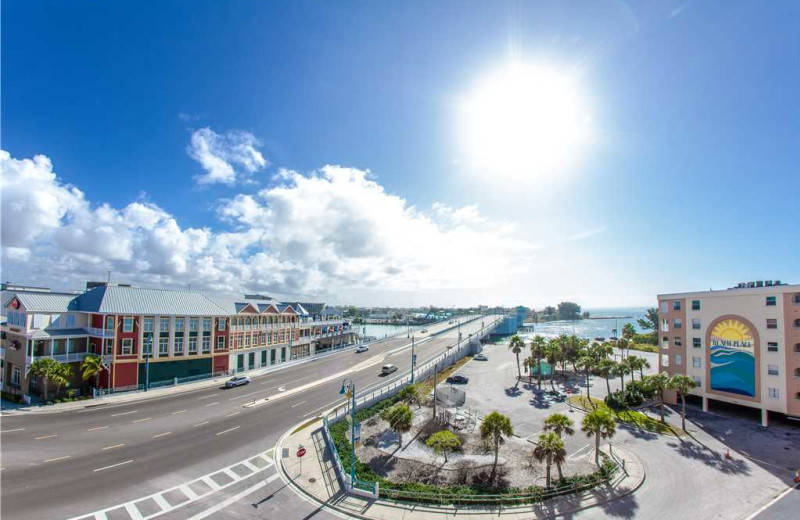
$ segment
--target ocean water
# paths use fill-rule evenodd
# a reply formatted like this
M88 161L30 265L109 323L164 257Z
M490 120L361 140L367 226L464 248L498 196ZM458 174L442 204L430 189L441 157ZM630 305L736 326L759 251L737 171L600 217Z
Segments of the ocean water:
M372 324L355 324L351 327L360 334L365 334L366 336L380 338L397 334L408 330L409 328L404 325ZM423 327L420 326L410 326L411 331L417 330Z
M529 338L537 334L550 338L565 334L569 335L573 334L590 340L596 337L603 337L608 338L613 336L613 329L617 329L617 335L621 335L621 330L625 323L632 323L638 332L645 332L638 327L637 320L645 316L647 307L636 307L634 308L619 308L583 309L589 312L591 317L596 319L587 319L571 321L557 321L538 323L525 323L534 327L534 332L527 332L522 336ZM628 316L631 318L613 318L618 316Z

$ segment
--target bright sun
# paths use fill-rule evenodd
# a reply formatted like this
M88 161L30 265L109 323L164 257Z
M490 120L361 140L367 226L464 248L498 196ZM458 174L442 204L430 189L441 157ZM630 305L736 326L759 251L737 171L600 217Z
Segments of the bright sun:
M517 179L534 177L539 178L547 174L562 171L576 158L587 139L590 119L582 100L572 81L548 68L512 64L477 87L466 99L462 106L462 142L471 164L481 171Z

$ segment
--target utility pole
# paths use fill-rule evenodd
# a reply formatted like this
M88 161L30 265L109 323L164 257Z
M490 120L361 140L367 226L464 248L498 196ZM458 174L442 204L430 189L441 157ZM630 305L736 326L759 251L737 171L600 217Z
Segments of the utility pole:
M413 386L414 382L414 369L416 364L415 345L415 340L413 335L411 335L411 373L410 382Z
M436 418L436 400L437 402L436 395L436 390L438 375L438 364L437 362L434 366L434 375L433 398L433 413L434 421Z

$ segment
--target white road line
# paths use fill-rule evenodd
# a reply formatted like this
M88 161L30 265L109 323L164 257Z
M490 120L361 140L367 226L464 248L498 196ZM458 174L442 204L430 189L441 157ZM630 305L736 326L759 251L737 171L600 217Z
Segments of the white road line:
M185 408L184 410L180 410L178 411L172 412L172 415L180 414L185 412L187 411Z
M240 476L234 472L229 467L221 470L221 472L225 474L235 481L238 481L245 477Z
M139 412L137 411L139 410L134 410L132 411L124 412L116 414L113 414L109 417L114 417L127 415L135 413Z
M747 517L746 520L751 520L757 516L762 512L783 498L787 494L796 488L800 488L800 484L787 488L777 496L762 507Z
M252 392L235 397L228 399L231 400L238 400L264 391L255 391L253 392Z
M224 501L219 503L212 507L205 510L190 518L189 520L201 520L210 516L228 507L232 504L262 488L276 479L280 475L277 473L262 481L236 495L229 498Z
M193 427L198 427L207 424L209 424L210 421L206 421L193 425Z
M307 413L302 416L305 417L321 410L324 410L330 408L341 400L342 399L338 399L338 400L332 402L314 410Z
M66 455L68 456L64 456L48 459L47 459L44 461L45 463L50 462L67 459L71 457L70 455Z
M237 429L241 427L239 426L235 426L235 427L219 432L214 435L218 435L217 436Z
M252 470L250 471L256 472L259 468L255 465L249 462L249 461L245 461L241 464L248 468Z
M95 427L87 429L87 432L95 431L110 428L107 426L102 426L100 427Z
M99 468L93 470L93 472L97 472L102 471L109 469L127 464L133 462L133 459L112 465Z
M164 432L164 433L153 435L152 438L157 438L162 437L168 435L169 435L173 432Z
M199 400L201 400L216 397L217 394L211 394L209 395L203 396L196 398Z
M58 434L52 434L50 435L36 437L35 440L42 440L50 438L58 437Z
M240 411L235 411L237 412L234 412L230 414L226 415L226 417L231 417L237 415L241 413Z
M212 478L208 477L202 477L200 480L210 487L215 491L221 489L221 486L215 482Z
M26 429L24 428L16 428L18 429L13 429L0 431L0 433L7 433L20 431L24 431Z
M125 504L125 509L128 513L132 520L144 520L143 516L134 503L130 502Z
M184 484L179 486L179 489L188 497L190 501L197 499L199 495L192 490L188 485Z
M589 443L577 450L571 455L568 458L568 460L576 460L580 453L586 449L592 446L592 443Z
M160 494L156 494L151 497L162 510L164 512L171 510L174 507Z
M125 445L123 442L122 444L118 444L105 447L102 448L101 451L110 450L108 449L113 449L125 446Z
M293 408L301 405L307 403L307 401L304 401L297 403L291 406L291 408Z
M212 402L214 403L209 403L205 405L207 407L214 406L219 404L219 402Z
M149 417L147 418L145 418L132 421L132 423L137 423L147 421L152 419Z

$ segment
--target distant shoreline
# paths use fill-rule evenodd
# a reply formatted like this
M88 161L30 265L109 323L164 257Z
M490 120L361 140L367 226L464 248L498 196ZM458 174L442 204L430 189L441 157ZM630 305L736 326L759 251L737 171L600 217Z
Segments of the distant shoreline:
M597 319L633 319L636 317L632 316L590 316L587 318L583 318L592 320Z

